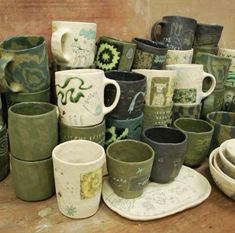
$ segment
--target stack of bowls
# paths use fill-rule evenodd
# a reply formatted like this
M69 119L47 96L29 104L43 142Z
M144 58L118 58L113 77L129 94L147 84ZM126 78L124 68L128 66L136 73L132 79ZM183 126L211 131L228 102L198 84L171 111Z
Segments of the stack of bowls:
M215 182L219 188L220 189L228 196L232 199L235 200L235 139L230 139L225 141L218 147L211 152L209 160L209 166L211 174Z

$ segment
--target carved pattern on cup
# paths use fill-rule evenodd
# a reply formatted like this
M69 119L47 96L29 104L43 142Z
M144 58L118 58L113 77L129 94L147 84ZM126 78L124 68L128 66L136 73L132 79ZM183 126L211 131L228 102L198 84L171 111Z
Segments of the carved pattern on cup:
M181 89L175 89L173 97L173 101L176 103L196 103L196 100L197 90L194 88L185 89L183 88Z
M138 49L136 49L134 58L133 63L133 68L136 69L151 69L153 61L153 59L154 55L140 50Z
M128 138L129 130L128 128L119 128L112 126L111 127L107 127L106 132L105 146L107 146L113 142L119 140L126 139Z

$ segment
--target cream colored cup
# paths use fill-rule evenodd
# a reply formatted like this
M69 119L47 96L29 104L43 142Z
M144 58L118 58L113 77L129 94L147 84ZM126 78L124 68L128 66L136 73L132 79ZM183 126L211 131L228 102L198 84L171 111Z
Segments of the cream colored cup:
M168 50L167 52L166 61L166 65L173 64L190 64L192 63L193 53L193 49L189 49L191 50Z

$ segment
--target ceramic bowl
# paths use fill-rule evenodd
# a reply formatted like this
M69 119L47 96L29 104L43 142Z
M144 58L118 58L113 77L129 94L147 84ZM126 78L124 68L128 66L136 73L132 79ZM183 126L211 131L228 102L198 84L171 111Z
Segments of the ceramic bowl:
M229 176L234 179L235 179L235 165L232 164L227 157L226 149L226 145L228 141L226 141L222 143L219 148L219 154L221 161L221 165L222 163L221 169Z
M216 184L221 191L229 197L234 200L235 200L235 180L227 176L226 176L215 168L214 163L214 159L217 153L218 155L219 151L219 148L215 148L211 153L209 159L209 168L212 176Z
M235 139L231 139L227 141L226 147L226 151L227 159L232 163L235 165Z

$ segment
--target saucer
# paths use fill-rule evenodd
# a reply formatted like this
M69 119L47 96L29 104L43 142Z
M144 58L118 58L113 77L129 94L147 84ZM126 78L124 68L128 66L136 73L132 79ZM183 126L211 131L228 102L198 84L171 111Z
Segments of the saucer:
M202 175L193 169L183 165L179 174L172 183L164 184L160 184L152 182L149 182L145 188L143 193L140 197L133 199L125 199L120 197L115 194L113 190L109 184L107 176L104 180L102 191L102 196L103 200L107 206L115 212L124 217L128 219L135 220L139 220L144 221L156 219L168 216L192 207L198 205L208 198L211 191L211 187L207 179Z

